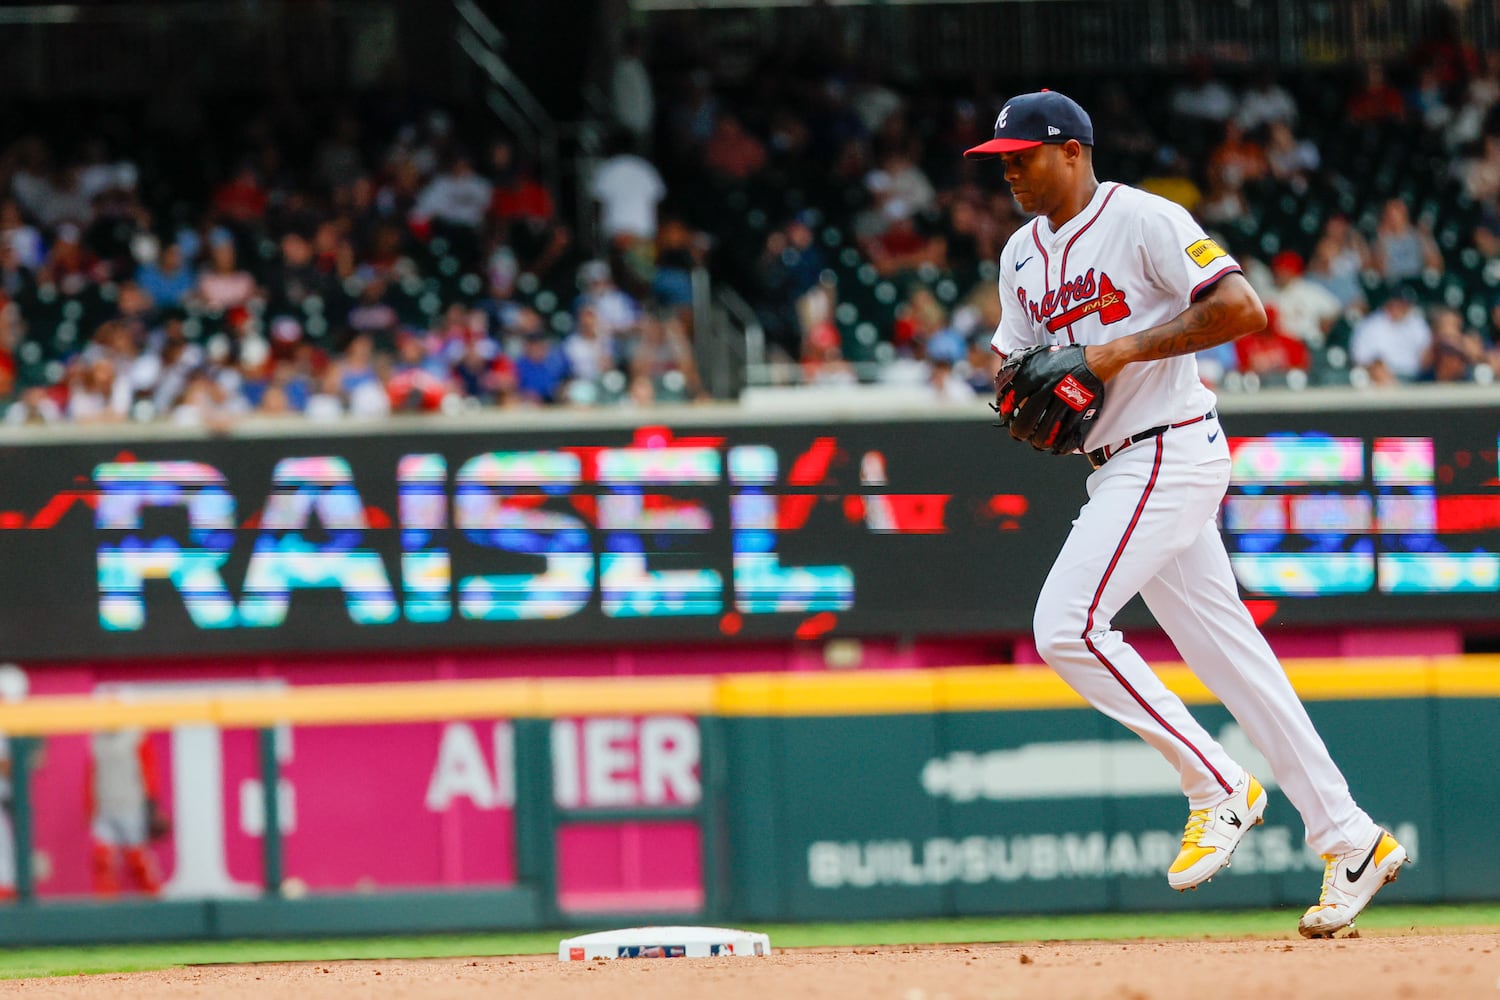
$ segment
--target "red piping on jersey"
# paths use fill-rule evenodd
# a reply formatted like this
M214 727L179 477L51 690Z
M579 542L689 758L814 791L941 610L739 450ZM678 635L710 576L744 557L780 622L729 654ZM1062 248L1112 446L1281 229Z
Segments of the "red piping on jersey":
M1034 244L1043 257L1044 279L1044 297L1050 293L1050 258L1040 241L1038 233L1041 219L1039 217L1033 224L1031 231Z
M1060 260L1060 273L1062 280L1067 281L1066 262L1068 253L1076 240L1084 234L1100 216L1113 196L1120 188L1121 184L1115 184L1108 192L1093 216L1071 237L1065 247ZM1068 332L1070 344L1076 343L1069 323Z
M1242 273L1240 266L1236 264L1232 264L1199 284L1191 292L1189 298L1190 302L1196 302L1202 292L1231 273Z
M1044 296L1050 292L1050 275L1049 256L1039 240L1038 231L1041 220L1039 216L1033 223L1031 230L1034 244L1043 257L1044 285ZM991 350L1004 360L1007 356L997 347L991 342Z
M1108 581L1119 561L1129 539L1140 519L1160 471L1164 450L1164 439L1158 435L1156 439L1156 453L1150 477L1132 517L1099 584L1089 608L1084 632L1082 637L1089 650L1143 709L1164 729L1194 753L1214 777L1226 794L1232 795L1235 790L1207 760L1203 753L1165 720L1124 677L1119 671L1097 648L1090 637L1093 627L1094 616Z

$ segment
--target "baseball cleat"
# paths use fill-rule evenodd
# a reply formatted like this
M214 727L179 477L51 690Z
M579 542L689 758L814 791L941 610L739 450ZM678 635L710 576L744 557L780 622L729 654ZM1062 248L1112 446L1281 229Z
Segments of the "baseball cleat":
M1228 866L1233 853L1250 828L1262 823L1268 796L1261 785L1248 771L1240 785L1233 794L1216 806L1192 811L1184 831L1181 850L1168 872L1168 882L1171 888L1181 891L1193 889L1213 878L1217 873Z
M1299 921L1299 932L1307 938L1328 938L1351 925L1383 885L1396 879L1402 866L1409 860L1404 847L1388 832L1381 830L1373 845L1338 855L1324 855L1325 872L1319 904L1310 907Z

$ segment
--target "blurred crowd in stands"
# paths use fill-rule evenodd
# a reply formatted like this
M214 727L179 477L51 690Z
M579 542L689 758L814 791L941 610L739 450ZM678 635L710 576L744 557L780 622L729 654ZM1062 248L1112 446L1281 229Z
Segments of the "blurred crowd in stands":
M551 192L509 140L496 138L480 149L461 143L447 114L434 110L384 136L368 137L353 114L335 117L305 164L284 164L272 121L251 122L234 166L184 218L163 219L147 205L133 152L86 139L75 152L29 136L13 142L0 160L0 402L6 423L153 420L223 428L251 414L327 421L411 412L459 412L472 408L654 403L660 398L688 400L702 396L692 350L686 274L695 264L690 239L683 260L673 255L683 227L652 222L640 231L655 262L650 279L581 254Z
M153 420L222 428L250 414L321 421L494 407L640 405L707 398L696 364L692 276L701 270L745 298L765 332L769 379L813 386L881 382L929 386L934 402L969 402L991 391L990 337L1001 315L993 268L1006 238L1026 223L994 163L963 161L960 150L987 137L1005 93L904 90L872 73L786 63L729 84L657 38L655 62L643 39L632 36L613 72L611 138L579 185L599 214L580 227L528 156L495 131L459 129L443 109L422 109L382 130L345 107L317 122L318 139L297 162L287 156L273 111L247 119L201 203L171 209L147 196L139 149L87 135L15 138L0 157L0 410L6 423ZM1204 379L1229 391L1283 385L1490 381L1500 359L1500 55L1453 47L1418 49L1400 63L1284 80L1267 68L1229 77L1205 62L1162 83L1089 79L1069 88L1094 115L1099 177L1136 183L1184 205L1238 257L1268 306L1268 329L1201 356Z
M1328 72L1299 82L1310 109L1267 68L1251 72L1234 85L1203 61L1168 88L1129 91L1120 82L1098 81L1078 95L1094 114L1100 177L1135 183L1182 204L1236 254L1269 308L1266 330L1201 356L1204 380L1232 390L1317 384L1376 386L1415 382L1489 382L1500 360L1492 333L1500 323L1500 54L1480 55L1458 46L1417 50L1394 68L1371 63L1352 80ZM766 236L755 288L762 317L783 352L802 361L805 381L854 378L848 352L871 346L880 379L907 379L919 361L942 397L963 397L954 382L986 395L991 365L986 349L998 315L992 263L1009 235L1025 223L993 165L962 162L954 152L989 137L990 117L1007 95L904 96L870 75L803 79L787 73L765 74L751 101L734 104L715 95L706 77L690 72L669 112L667 158L741 182L772 174L775 183L824 192ZM899 290L874 341L861 344L837 311L861 298L860 283ZM842 272L834 260L846 242L858 249L857 264Z

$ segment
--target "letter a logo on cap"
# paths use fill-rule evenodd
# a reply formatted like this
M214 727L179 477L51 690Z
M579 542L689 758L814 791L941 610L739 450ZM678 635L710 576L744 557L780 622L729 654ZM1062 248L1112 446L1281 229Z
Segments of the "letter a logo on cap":
M1060 143L1074 139L1084 146L1093 146L1093 127L1087 113L1071 99L1057 92L1041 91L1013 97L1004 105L996 120L994 138L965 150L965 157L992 157L1033 148L1046 143Z

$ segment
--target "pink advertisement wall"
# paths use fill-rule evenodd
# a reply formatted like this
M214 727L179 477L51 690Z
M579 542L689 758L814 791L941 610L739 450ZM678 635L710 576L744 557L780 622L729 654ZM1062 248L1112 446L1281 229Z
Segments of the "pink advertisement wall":
M286 889L288 893L503 886L515 880L515 767L511 724L497 719L418 724L280 727L276 732ZM739 663L688 649L639 654L568 653L267 659L52 665L30 672L31 691L139 698L173 692L504 676L590 676L636 672L658 674L764 669L770 657L743 650ZM262 882L263 803L256 732L191 725L147 734L159 800L172 819L172 831L149 846L165 897L199 898L257 894ZM672 807L694 805L700 796L698 729L691 718L654 715L643 718L557 719L553 724L553 797L561 807ZM674 821L563 826L558 835L559 901L564 911L692 910L702 899L698 830L694 822ZM43 744L32 777L37 891L51 898L95 894L95 839L89 804L91 739L81 735L50 737ZM119 866L121 891L140 891L127 866Z

